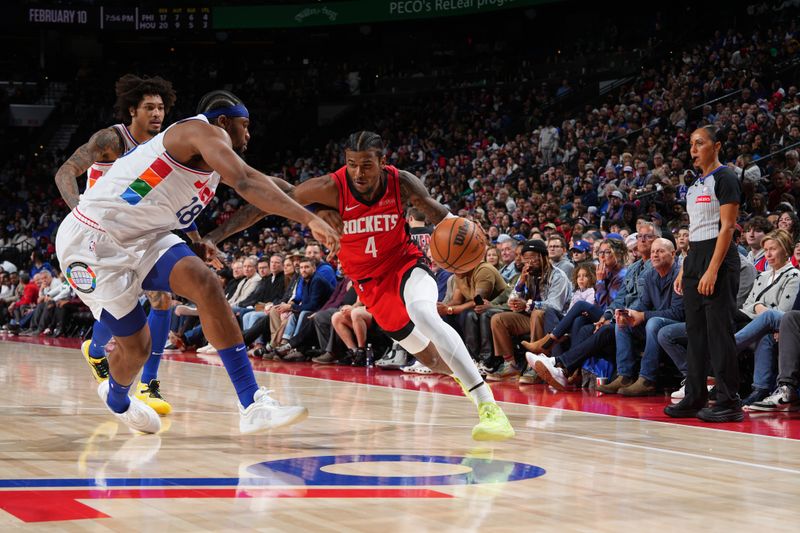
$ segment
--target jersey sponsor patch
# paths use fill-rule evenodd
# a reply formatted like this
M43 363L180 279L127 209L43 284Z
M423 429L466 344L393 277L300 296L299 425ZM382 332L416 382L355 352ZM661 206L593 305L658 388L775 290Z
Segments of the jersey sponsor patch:
M68 266L65 272L65 275L70 285L76 290L83 293L90 293L94 291L96 287L96 275L89 266L82 262L74 262Z
M709 195L702 195L697 197L695 203L711 203L711 196Z

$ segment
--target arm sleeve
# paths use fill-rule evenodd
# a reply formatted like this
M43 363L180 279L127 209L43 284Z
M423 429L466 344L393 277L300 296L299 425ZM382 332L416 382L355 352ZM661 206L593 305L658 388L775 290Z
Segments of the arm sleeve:
M603 317L607 320L611 320L614 315L613 311L617 309L623 309L626 307L625 302L628 292L630 286L631 288L634 284L635 269L628 269L623 280L622 287L617 292L610 305L606 309L603 314Z
M635 302L630 305L630 308L639 311L645 312L646 318L650 318L647 315L648 310L653 310L656 306L656 302L653 301L653 296L649 288L653 287L653 282L652 277L655 270L651 270L646 273L641 275L640 279L642 282L642 290L639 294L639 298Z
M748 261L743 261L740 270L740 274L739 291L737 295L737 307L741 308L746 300L752 288L757 275L757 272L754 266ZM740 255L740 261L742 259Z
M566 276L561 270L554 269L551 275L551 282L546 299L542 303L543 308L552 308L557 311L562 312L570 299L571 295L570 285Z
M796 271L789 274L791 277L785 285L777 303L777 308L783 312L787 312L791 310L798 293L798 289L800 289L800 274Z
M758 283L758 276L755 282L752 287L750 292L747 297L741 309L744 313L751 317L751 318L755 316L754 308L756 303L756 298L757 294L760 290Z
M490 268L480 268L476 274L475 291L475 295L480 294L486 299L492 294L494 294L495 278Z
M717 172L715 176L715 193L719 201L720 205L724 205L732 203L740 204L741 198L741 187L735 172L728 168L724 168Z

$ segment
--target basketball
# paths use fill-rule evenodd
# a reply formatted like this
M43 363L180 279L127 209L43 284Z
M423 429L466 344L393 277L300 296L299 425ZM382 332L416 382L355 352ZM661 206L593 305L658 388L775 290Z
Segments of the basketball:
M430 246L432 259L443 268L457 274L472 271L484 258L486 247L485 236L477 224L466 219L458 217L445 219L437 226L432 235Z

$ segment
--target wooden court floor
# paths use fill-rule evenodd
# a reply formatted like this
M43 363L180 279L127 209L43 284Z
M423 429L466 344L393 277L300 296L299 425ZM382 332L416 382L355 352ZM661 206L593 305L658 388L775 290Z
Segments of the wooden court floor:
M498 531L797 531L800 514L800 440L521 403L502 402L518 433L512 441L487 445L472 441L469 434L476 417L472 404L463 397L437 390L435 379L420 390L282 373L257 372L260 383L274 389L280 401L307 405L311 416L298 426L259 436L239 436L234 392L222 367L178 358L161 362L162 389L174 407L159 435L132 435L105 410L79 351L73 348L0 341L0 531L353 531L387 532Z

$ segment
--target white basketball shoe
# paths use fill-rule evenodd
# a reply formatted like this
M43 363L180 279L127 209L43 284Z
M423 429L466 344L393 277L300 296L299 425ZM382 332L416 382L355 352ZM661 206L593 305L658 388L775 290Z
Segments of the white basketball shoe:
M300 406L281 406L279 402L268 395L273 392L262 386L254 395L254 402L245 409L239 402L240 421L239 425L241 434L252 434L293 424L303 421L308 415L307 408Z
M157 433L161 428L161 421L159 416L156 411L134 396L130 398L130 404L128 409L122 413L116 413L107 405L107 399L109 392L109 380L101 382L98 388L98 395L103 400L103 404L122 422L132 430L144 433Z

